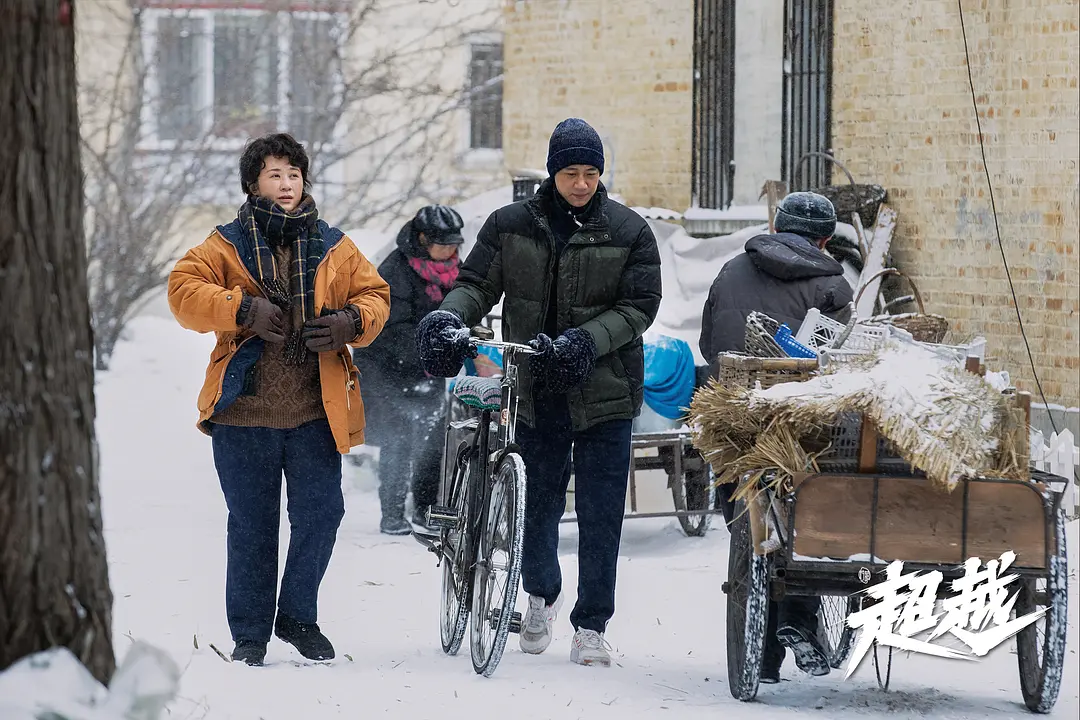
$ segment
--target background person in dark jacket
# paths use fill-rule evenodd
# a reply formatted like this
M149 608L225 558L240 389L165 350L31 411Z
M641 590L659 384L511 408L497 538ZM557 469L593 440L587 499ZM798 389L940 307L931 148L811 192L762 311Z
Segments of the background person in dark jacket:
M647 223L633 211L609 199L599 179L604 167L603 147L596 131L581 119L568 119L557 125L550 139L547 166L549 175L533 198L498 209L488 218L454 288L440 308L422 321L417 338L422 361L431 373L450 377L459 371L470 347L454 330L476 325L503 296L503 336L508 342L531 342L540 352L521 367L518 438L526 465L528 493L522 573L523 588L530 596L520 638L523 652L541 654L550 644L562 582L558 555L559 521L564 511L572 445L579 534L578 600L569 618L576 630L571 646L571 660L584 665L610 665L603 634L614 611L616 572L629 468L632 420L641 409L644 377L642 335L654 321L661 300L660 261L656 241Z
M852 288L844 277L842 265L823 251L836 226L835 212L828 198L808 191L786 195L777 208L774 224L777 233L756 236L745 243L744 252L725 264L712 285L703 313L699 348L708 362L714 367L717 353L727 351L744 352L745 322L751 310L765 313L780 323L786 323L794 335L811 307L843 323L848 320L848 305L853 299Z
M847 323L853 294L840 263L826 254L823 249L835 231L836 219L833 204L823 196L806 191L786 195L777 208L774 224L777 233L757 236L745 243L745 252L726 263L713 283L703 313L699 349L715 372L719 352L744 352L745 321L751 311L761 312L788 326L795 334L810 308L816 308L833 319ZM784 646L793 650L799 668L814 675L828 675L829 664L816 637L819 600L815 598L792 597L779 604L771 603L761 682L779 683L779 671L785 655ZM717 487L727 523L733 520L732 483Z
M446 393L445 380L427 375L419 363L415 342L417 323L430 312L437 309L458 276L462 221L458 212L444 205L431 205L420 209L414 218L402 227L397 238L397 248L379 265L379 273L390 285L391 301L390 316L381 335L368 347L354 352L355 363L361 370L368 415L373 418L369 442L380 447L379 490L382 517L379 530L390 535L407 535L412 529L404 514L407 493L412 487L415 523L423 525L424 509L438 500Z

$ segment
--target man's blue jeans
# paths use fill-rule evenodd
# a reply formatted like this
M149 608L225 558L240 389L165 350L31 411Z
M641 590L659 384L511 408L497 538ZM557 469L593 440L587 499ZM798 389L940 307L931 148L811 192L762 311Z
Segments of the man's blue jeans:
M631 455L632 420L608 421L581 432L573 432L565 397L559 397L537 402L534 428L519 423L517 437L526 467L527 493L522 572L523 589L529 594L543 597L548 604L553 604L562 591L562 578L558 555L559 521L565 509L572 447L575 479L575 503L579 532L578 599L569 618L574 627L603 632L615 609L616 573Z

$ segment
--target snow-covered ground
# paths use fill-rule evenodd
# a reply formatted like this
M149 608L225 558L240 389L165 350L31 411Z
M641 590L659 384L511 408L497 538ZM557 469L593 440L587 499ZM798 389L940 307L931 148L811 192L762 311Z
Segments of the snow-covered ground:
M802 677L788 657L780 686L763 686L755 704L733 701L726 686L723 583L727 562L727 532L718 528L703 538L683 537L673 519L638 519L625 524L616 615L608 630L618 664L609 669L582 668L567 662L571 629L563 611L552 647L542 656L523 656L512 637L496 675L487 680L472 673L466 643L458 657L444 657L438 644L439 576L433 557L410 538L390 538L377 533L378 504L372 479L346 463L346 516L321 595L320 625L335 644L339 658L330 666L296 666L303 658L278 640L272 641L264 669L224 663L209 646L232 650L223 609L226 513L213 466L209 439L195 430L195 400L213 338L185 332L169 319L145 316L132 323L130 339L118 346L112 369L98 378L97 395L104 521L115 602L114 625L117 651L121 659L135 637L166 649L184 670L181 691L169 717L182 719L457 718L768 718L813 715L824 718L864 718L875 715L945 718L1027 718L1020 696L1015 656L1008 643L977 664L897 654L890 693L879 692L869 658L849 681L838 672L821 680ZM1069 527L1071 579L1070 643L1063 687L1053 716L1073 719L1079 715L1076 569L1077 523ZM562 558L566 591L572 599L576 583L576 530L564 524Z

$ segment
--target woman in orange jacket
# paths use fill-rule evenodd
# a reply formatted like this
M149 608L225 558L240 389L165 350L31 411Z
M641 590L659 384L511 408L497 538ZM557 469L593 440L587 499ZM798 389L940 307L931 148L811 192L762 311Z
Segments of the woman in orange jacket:
M341 486L341 454L364 442L364 412L358 379L349 349L368 346L380 333L389 315L390 287L346 235L319 219L315 203L309 194L309 159L302 145L284 133L252 140L239 160L241 183L247 198L234 222L215 228L203 243L187 252L168 276L169 305L181 326L201 333L215 332L217 339L198 401L199 429L211 436L215 463L228 510L226 610L235 646L232 659L262 665L271 631L311 660L333 659L334 649L317 625L317 594L332 552L344 508ZM285 475L291 536L280 592L276 594L281 480Z

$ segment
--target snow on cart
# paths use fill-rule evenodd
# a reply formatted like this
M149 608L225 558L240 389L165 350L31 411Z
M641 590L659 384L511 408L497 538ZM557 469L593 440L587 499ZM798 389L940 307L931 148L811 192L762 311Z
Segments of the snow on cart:
M923 584L932 610L939 598L947 612L930 615L931 623L905 640L927 643L935 634L950 631L945 653L974 657L985 653L988 636L1008 640L1009 630L988 634L1010 620L1029 618L1015 636L1023 701L1032 712L1049 713L1057 698L1065 652L1067 621L1065 523L1062 495L1067 479L1030 469L1030 397L1008 386L1005 373L987 373L981 363L986 341L958 347L920 341L901 326L867 323L842 326L811 316L794 337L755 314L747 322L747 355L720 355L720 376L695 393L690 412L694 444L713 469L718 483L736 483L736 517L732 524L727 595L728 678L732 696L745 701L756 697L770 602L790 596L819 596L818 633L833 668L852 670L870 650L882 686L887 690L889 669L878 666L879 639L895 642L894 622L903 605L877 591L887 580L904 589L893 562L901 561L905 580ZM977 584L967 593L975 605L957 605L956 592L980 579L1001 585ZM1000 563L1002 578L979 568ZM1000 610L987 616L984 605L996 599Z

